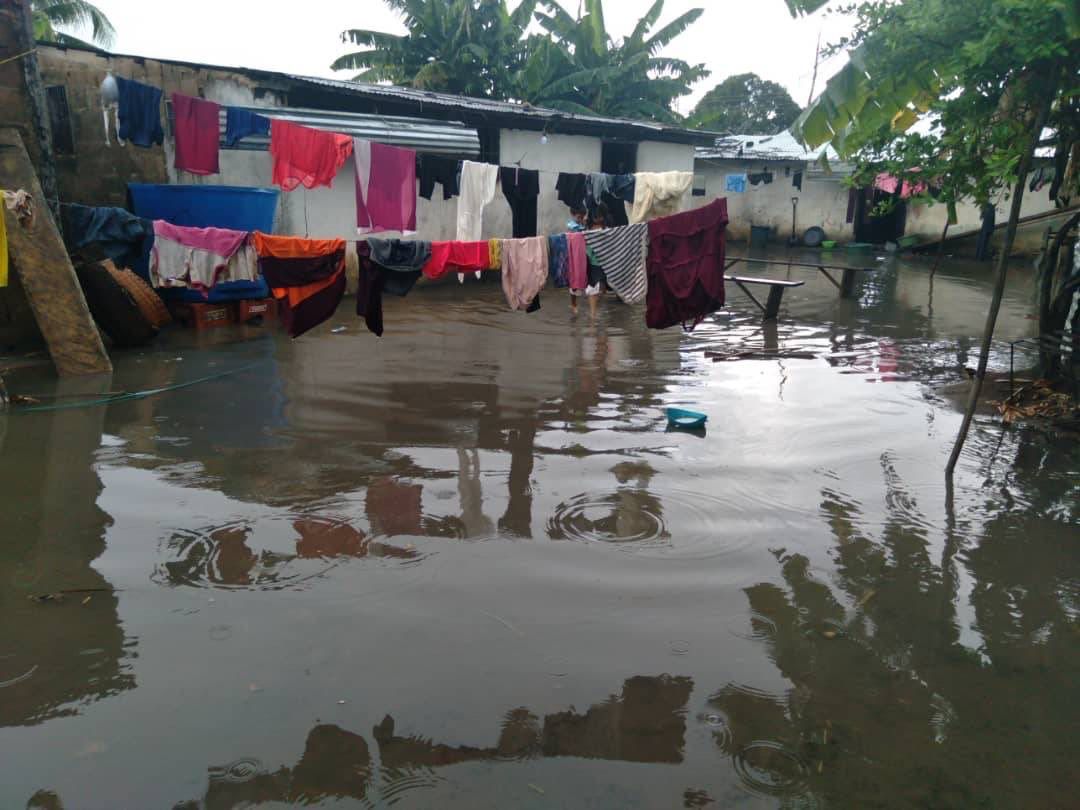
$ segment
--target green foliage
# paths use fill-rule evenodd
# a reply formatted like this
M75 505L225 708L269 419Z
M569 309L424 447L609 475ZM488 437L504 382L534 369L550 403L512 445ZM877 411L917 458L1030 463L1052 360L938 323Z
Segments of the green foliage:
M688 11L657 31L653 31L663 12L664 0L656 0L624 41L615 43L606 28L602 0L584 0L581 18L575 18L553 0L524 0L510 12L506 0L384 0L402 15L409 33L399 36L359 29L344 32L343 40L366 48L335 60L333 70L354 70L356 81L378 81L474 96L518 100L571 112L677 122L673 101L689 93L693 84L709 74L702 66L660 56L661 51L702 16L702 9ZM544 33L526 33L534 18Z
M774 82L762 79L754 73L746 73L729 77L704 96L690 117L690 122L696 127L737 134L776 134L789 128L802 111L784 87Z
M94 5L84 0L31 0L35 40L65 44L85 45L90 44L78 38L57 29L76 29L89 28L91 32L91 42L102 47L110 47L115 39L115 29L105 14Z
M400 85L480 97L505 97L511 93L525 59L524 34L537 5L537 0L524 0L511 13L505 0L384 0L388 5L402 15L408 33L400 36L362 29L351 29L342 33L342 40L366 48L341 57L332 63L332 69L357 71L353 78L358 81L386 81Z
M859 168L855 183L867 183L879 171L931 180L941 189L938 199L950 203L966 197L983 203L1014 184L1022 158L1031 143L1037 110L1050 102L1049 125L1058 148L1067 152L1080 133L1076 78L1080 73L1080 25L1074 0L870 0L846 9L854 18L854 33L836 46L850 49L850 60L793 126L793 132L812 148L829 141L840 154L854 159ZM1077 192L1074 184L1065 195Z

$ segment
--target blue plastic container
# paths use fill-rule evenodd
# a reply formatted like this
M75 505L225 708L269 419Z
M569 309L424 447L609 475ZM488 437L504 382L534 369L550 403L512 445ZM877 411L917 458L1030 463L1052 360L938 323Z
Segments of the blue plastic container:
M273 231L279 195L278 189L207 185L169 185L132 183L128 185L131 210L138 216L151 220L162 219L179 226L200 228L213 227L244 231ZM217 285L205 296L195 290L177 289L159 291L166 300L213 303L236 300L266 298L271 294L265 282L261 279L255 282L237 281ZM149 276L148 265L134 268L144 279Z
M676 408L668 408L667 413L669 425L674 428L691 430L704 428L708 419L707 415L702 413Z

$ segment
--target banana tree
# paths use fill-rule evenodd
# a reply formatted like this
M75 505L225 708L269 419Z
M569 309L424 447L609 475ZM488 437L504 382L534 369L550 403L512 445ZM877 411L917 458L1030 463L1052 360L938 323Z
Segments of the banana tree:
M511 12L505 0L384 0L388 5L402 16L408 33L400 35L365 29L349 29L341 34L342 41L365 48L340 57L331 64L332 70L351 70L355 81L386 81L401 85L481 97L506 97L512 90L513 78L525 58L524 37L538 0L524 0Z
M545 12L537 12L536 19L549 36L535 36L529 39L529 57L519 77L519 96L532 103L572 112L677 122L679 118L672 108L674 100L689 93L693 84L709 74L703 66L660 56L663 49L689 28L703 13L703 9L691 9L657 31L653 31L663 12L664 0L656 0L625 40L616 43L607 31L602 0L585 0L582 15L573 17L555 1L543 0Z

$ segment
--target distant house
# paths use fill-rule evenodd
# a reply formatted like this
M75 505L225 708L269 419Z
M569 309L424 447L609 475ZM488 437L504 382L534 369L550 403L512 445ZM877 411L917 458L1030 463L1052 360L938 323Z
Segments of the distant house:
M797 199L795 229L798 236L814 225L825 229L827 239L880 244L910 234L927 241L939 239L947 216L946 206L899 203L890 215L883 217L872 216L878 203L890 195L872 188L851 190L846 182L853 170L828 146L810 152L787 131L776 135L730 135L717 138L711 145L697 148L695 159L695 203L703 204L717 197L727 197L730 220L729 233L735 239L748 238L751 226L769 227L774 239L785 240L791 235L793 199ZM978 230L981 224L979 207L970 203L958 205L958 222L951 226L952 233L961 234ZM1031 216L1055 211L1045 192L1025 195L1022 216ZM1021 239L1019 248L1029 253L1039 249L1044 222ZM729 178L744 176L748 177L743 191L729 191ZM998 202L998 223L1007 219L1008 199ZM794 184L801 174L801 190Z

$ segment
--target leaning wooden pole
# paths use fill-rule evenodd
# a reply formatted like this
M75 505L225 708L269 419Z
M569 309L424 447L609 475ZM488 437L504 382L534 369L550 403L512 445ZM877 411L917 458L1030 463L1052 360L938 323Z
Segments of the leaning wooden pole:
M978 367L972 385L963 421L946 468L946 477L951 480L960 457L977 408L992 346L992 341L1007 279L1008 266L1018 227L1024 192L1042 131L1048 118L1054 93L1049 93L1040 108L1030 134L1029 143L1022 156L1017 171L1018 175L1012 198L1009 219L997 265L997 276L992 299L985 326Z
M54 157L52 134L43 81L41 75L33 32L33 13L30 0L14 0L13 4L15 15L15 36L23 55L21 60L34 137L38 148L36 167L38 177L48 206L57 228L61 228L57 174Z

